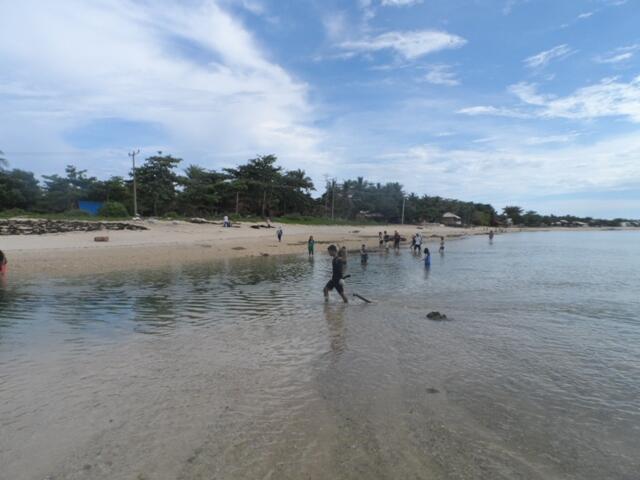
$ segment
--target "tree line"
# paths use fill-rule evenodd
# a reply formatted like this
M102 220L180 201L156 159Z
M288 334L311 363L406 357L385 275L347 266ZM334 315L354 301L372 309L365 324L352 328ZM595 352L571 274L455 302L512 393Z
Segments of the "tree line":
M325 217L333 219L401 223L440 222L443 214L449 212L457 214L465 225L497 226L504 223L508 216L514 223L528 226L551 225L563 219L570 222L583 221L590 224L617 225L622 219L610 221L589 218L546 216L514 206L506 207L500 214L491 205L425 195L407 194L398 182L374 183L360 177L340 182L327 178L321 195L315 199L310 193L316 188L303 169L286 170L279 166L275 155L258 156L236 167L213 170L194 165L179 170L182 159L159 153L148 158L126 177L116 176L101 180L72 165L66 166L65 175L43 175L41 181L31 172L19 169L9 169L5 157L0 152L0 211L21 211L37 213L78 213L78 202L82 200L104 202L102 215L124 217L133 215L133 177L135 173L137 187L138 213L144 216L191 216L214 217L223 214L266 217Z

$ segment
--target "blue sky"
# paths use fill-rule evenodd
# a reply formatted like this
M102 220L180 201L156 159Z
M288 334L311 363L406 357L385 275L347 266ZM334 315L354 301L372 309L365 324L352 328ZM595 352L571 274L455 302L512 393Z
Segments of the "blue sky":
M100 177L129 172L127 150L140 147L144 156L159 150L184 158L186 162L219 169L261 154L276 153L285 167L306 169L320 189L327 175L340 179L362 176L375 181L401 181L408 191L492 203L498 208L511 203L543 212L640 218L640 0L180 0L61 0L54 2L28 0L4 3L0 20L0 145L12 167L29 169L41 174L63 171L70 162Z

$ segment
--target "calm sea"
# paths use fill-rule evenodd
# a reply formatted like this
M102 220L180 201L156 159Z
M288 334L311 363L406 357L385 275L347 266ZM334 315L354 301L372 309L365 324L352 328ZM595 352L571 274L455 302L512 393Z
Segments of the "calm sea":
M640 479L640 232L627 232L543 232L472 238L448 243L444 256L434 252L430 270L404 247L399 254L371 254L368 266L360 266L357 254L349 257L347 292L358 292L375 302L369 305L355 299L345 307L334 294L326 306L320 290L330 275L330 261L326 255L235 260L167 270L11 283L0 291L0 478L5 479L405 479ZM450 320L437 322L424 318L433 309L446 314Z

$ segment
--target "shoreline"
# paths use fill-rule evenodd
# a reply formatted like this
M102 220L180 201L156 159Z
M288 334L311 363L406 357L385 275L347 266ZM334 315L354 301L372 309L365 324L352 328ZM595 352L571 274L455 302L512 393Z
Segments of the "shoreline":
M293 254L306 254L309 235L313 235L316 242L316 255L323 255L327 244L334 243L356 251L363 242L371 249L378 248L378 232L386 230L391 234L396 230L409 239L414 232L421 232L425 245L438 244L440 235L450 240L488 234L490 227L475 227L465 228L430 225L369 225L365 226L283 225L284 233L282 243L277 241L274 229L251 229L251 223L239 223L233 229L211 224L195 224L179 221L135 222L149 228L144 231L106 231L99 234L109 236L109 242L94 242L97 232L77 232L37 235L18 235L0 236L0 250L4 251L9 261L7 277L9 281L32 277L58 277L160 268L175 265L193 264L245 257L258 257ZM540 231L583 231L638 230L633 228L527 228L493 229L497 234ZM403 248L407 248L407 242L403 242Z

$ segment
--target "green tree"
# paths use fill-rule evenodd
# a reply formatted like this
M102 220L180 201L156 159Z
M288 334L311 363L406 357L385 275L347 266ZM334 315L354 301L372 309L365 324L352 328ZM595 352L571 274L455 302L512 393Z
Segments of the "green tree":
M246 203L251 213L265 216L269 212L274 190L281 185L282 175L282 168L275 165L277 158L275 155L263 155L250 160L246 164L238 166L237 168L228 168L224 170L234 180L246 185Z
M17 208L26 210L31 209L35 206L41 194L39 183L32 172L16 169L11 170L0 170L0 210L4 210Z
M313 208L313 200L310 195L310 191L314 189L313 181L306 174L304 170L298 169L296 170L288 171L280 178L280 190L278 193L281 203L281 213L286 214L290 210L296 213L305 214Z
M190 215L211 215L219 210L219 207L225 193L229 194L230 187L225 183L229 175L211 170L207 170L199 166L191 165L185 170L185 176L180 179L180 184L184 187L179 196L179 203L183 211Z
M94 177L88 177L85 170L78 170L74 165L68 165L65 170L66 176L62 177L56 174L43 176L44 182L44 193L42 199L42 204L45 209L50 211L59 212L65 211L76 207L78 200L89 199L89 194L98 180Z
M518 206L507 206L503 208L503 214L509 218L516 224L522 224L522 219L523 209Z
M143 214L152 214L155 216L166 213L174 209L176 198L176 187L179 181L179 177L175 172L175 170L182 159L172 157L171 155L162 155L161 151L157 155L147 158L142 166L136 168L136 177L138 190L139 200Z

